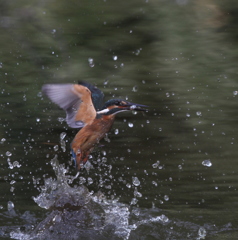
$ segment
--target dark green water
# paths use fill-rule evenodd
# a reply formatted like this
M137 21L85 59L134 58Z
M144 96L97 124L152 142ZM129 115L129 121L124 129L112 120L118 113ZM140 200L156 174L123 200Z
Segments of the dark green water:
M0 235L2 239L128 239L238 239L237 196L238 181L237 102L238 79L237 70L238 47L237 36L237 20L238 4L233 1L148 1L62 1L23 1L19 2L7 1L0 3L0 78L0 154L1 158ZM119 115L108 137L92 154L91 163L94 169L81 171L79 176L71 183L67 184L76 173L70 157L70 143L77 131L69 128L64 121L65 113L41 94L41 86L46 83L74 83L81 79L96 85L104 92L107 100L111 98L122 98L149 106L149 112L133 114L128 112ZM65 139L59 139L65 133Z

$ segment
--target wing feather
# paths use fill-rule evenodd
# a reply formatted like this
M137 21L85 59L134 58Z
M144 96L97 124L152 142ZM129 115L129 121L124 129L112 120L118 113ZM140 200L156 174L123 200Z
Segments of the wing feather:
M45 84L42 88L42 92L48 96L52 102L56 103L60 107L66 111L66 121L69 126L73 128L81 128L90 123L95 119L96 115L96 111L92 103L91 94L90 90L86 87L81 85L75 84Z

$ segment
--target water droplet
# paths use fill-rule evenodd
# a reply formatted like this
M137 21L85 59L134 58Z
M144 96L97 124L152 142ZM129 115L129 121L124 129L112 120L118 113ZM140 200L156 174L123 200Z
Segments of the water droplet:
M130 110L132 110L136 109L137 106L136 105L132 105L131 107L130 105Z
M108 80L104 80L104 85L107 85L109 81Z
M204 227L200 227L198 231L198 233L199 239L202 239L200 238L205 239L206 235L206 229Z
M40 122L40 118L36 118L36 122Z
M38 92L37 95L37 97L42 97L42 92Z
M135 55L137 55L137 57L140 53L140 49L138 49L135 51Z
M165 223L169 221L169 218L163 214L160 216L160 220Z
M10 183L11 185L16 183L15 179L14 181L13 179Z
M56 29L52 29L51 33L54 34L56 33Z
M88 58L88 62L90 67L94 67L94 62L93 58Z
M188 113L187 112L186 117L190 117L190 114Z
M204 160L202 163L203 166L211 167L212 166L212 162L208 159L209 160Z
M233 91L233 94L234 96L238 95L238 91Z
M14 209L14 203L12 201L8 201L7 207L8 211L10 211Z
M138 87L135 85L132 89L133 92L137 92L138 91Z
M87 180L83 177L79 177L79 184L84 184L86 181Z
M165 195L164 198L165 201L168 201L169 200L169 196L167 195Z
M2 144L7 140L5 138L2 138L0 143Z
M136 197L142 197L142 194L139 192L138 192L137 188L135 188L134 195Z
M138 199L134 198L133 197L130 204L133 205L135 205L138 201Z
M12 153L9 151L7 151L6 154L6 156L10 157L11 155L12 157Z
M60 117L59 116L57 120L62 124L65 120L64 118Z
M7 161L10 169L13 169L14 168L10 160L10 158L8 158Z
M132 113L133 115L137 115L138 112L133 110Z
M140 182L138 178L136 177L132 177L132 181L133 185L138 186L140 185Z
M182 168L182 165L178 165L178 167L181 171Z
M60 139L63 140L67 134L64 132L63 131L60 135Z
M117 56L113 56L113 60L115 61L119 58Z
M202 116L202 115L201 111L197 111L196 114L198 116Z
M13 163L13 167L15 167L20 168L21 166L21 165L18 161L14 161Z
M119 130L117 129L115 129L114 133L117 135L119 132Z
M157 168L159 165L160 161L155 162L157 163L152 164L153 169L154 168Z
M128 125L131 129L133 127L133 123L128 123Z
M58 151L59 147L60 146L56 145L53 147L54 151Z
M157 182L153 181L152 180L152 184L156 186L158 186Z
M90 177L89 176L87 180L89 185L93 183L93 179Z

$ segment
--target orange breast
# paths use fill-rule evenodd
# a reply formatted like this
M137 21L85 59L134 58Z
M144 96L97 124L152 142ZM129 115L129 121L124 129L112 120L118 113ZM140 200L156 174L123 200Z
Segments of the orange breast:
M93 123L82 128L76 135L71 145L72 149L76 156L76 160L78 168L79 170L81 163L86 163L89 154L92 150L95 145L100 141L111 128L112 125L114 121L114 117L103 116L102 118L98 119L94 119Z

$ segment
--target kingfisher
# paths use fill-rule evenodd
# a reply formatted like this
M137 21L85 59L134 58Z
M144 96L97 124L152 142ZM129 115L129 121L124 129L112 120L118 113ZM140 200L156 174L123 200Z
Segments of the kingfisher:
M120 99L111 99L103 104L104 96L103 92L95 86L85 82L80 82L77 84L44 84L41 91L53 102L66 111L66 121L69 127L80 129L73 140L71 144L72 155L76 164L78 171L87 162L89 155L95 146L110 130L115 119L115 115L120 112L129 111L146 111L146 105L144 105L133 103Z

